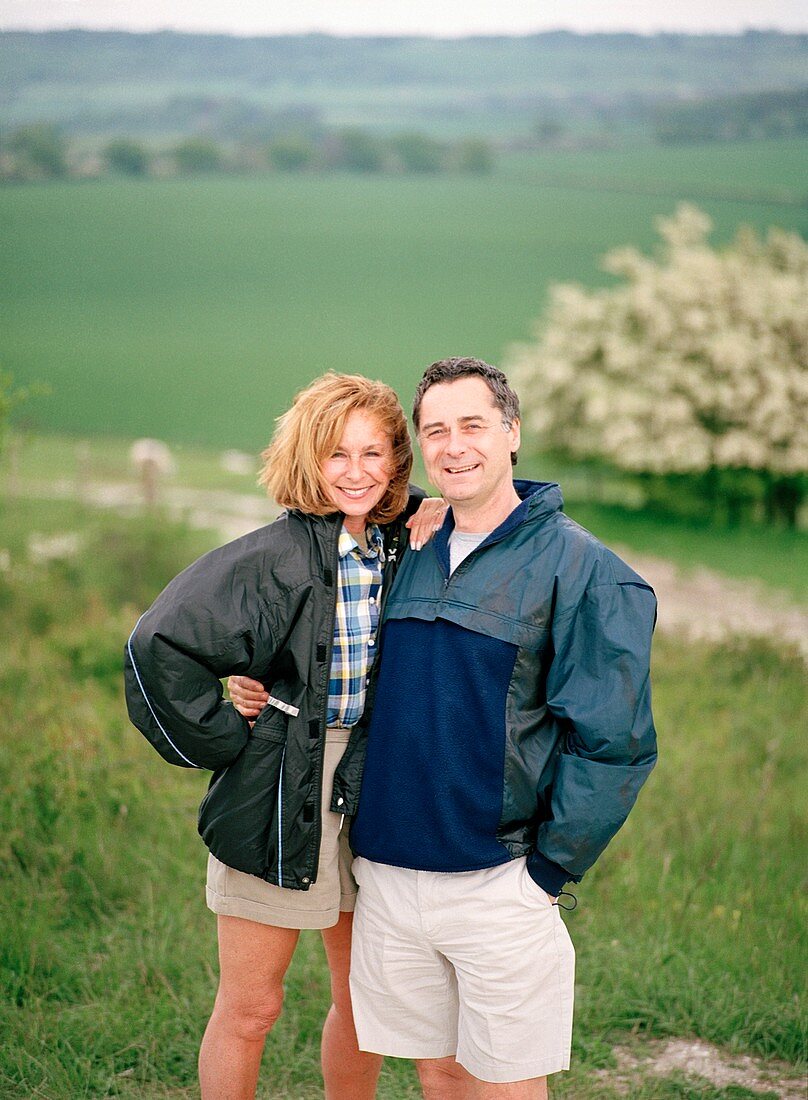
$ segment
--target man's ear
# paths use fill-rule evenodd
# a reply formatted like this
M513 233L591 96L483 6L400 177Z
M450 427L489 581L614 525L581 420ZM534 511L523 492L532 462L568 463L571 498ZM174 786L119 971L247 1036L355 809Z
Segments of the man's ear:
M516 453L519 449L521 442L521 424L519 418L514 418L511 426L512 440L511 449L512 453Z

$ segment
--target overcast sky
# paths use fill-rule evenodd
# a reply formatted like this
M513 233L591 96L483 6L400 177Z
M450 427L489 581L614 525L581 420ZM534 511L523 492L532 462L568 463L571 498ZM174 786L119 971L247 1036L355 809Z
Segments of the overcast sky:
M279 34L318 31L340 34L427 34L440 35L491 34L519 34L562 27L580 31L627 30L644 33L662 30L698 32L736 32L748 27L780 29L786 31L808 31L808 3L804 0L575 0L357 0L294 0L285 4L270 0L45 0L0 0L0 29L38 29L76 27L145 30L165 29L250 34Z

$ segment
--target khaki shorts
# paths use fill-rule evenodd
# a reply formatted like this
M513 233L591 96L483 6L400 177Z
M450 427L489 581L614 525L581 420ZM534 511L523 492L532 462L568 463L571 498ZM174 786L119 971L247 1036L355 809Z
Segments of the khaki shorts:
M217 914L234 916L282 928L319 929L331 927L337 923L340 913L354 911L357 888L351 869L353 858L348 842L349 821L329 809L332 794L334 774L348 742L350 729L327 729L323 771L322 822L321 845L316 882L306 891L283 888L229 867L210 854L208 861L206 899L208 907Z
M352 1004L360 1049L390 1056L418 1059L454 1056L474 1077L487 1082L515 1082L543 1076L569 1068L574 988L574 950L559 910L529 875L524 858L476 872L440 873L392 867L357 858L353 866L360 888L354 923L350 979Z

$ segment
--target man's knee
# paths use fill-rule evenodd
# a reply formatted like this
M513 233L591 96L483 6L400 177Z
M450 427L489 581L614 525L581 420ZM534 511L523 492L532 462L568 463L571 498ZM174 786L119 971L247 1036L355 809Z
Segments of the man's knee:
M415 1062L424 1097L428 1098L460 1095L459 1089L466 1076L462 1068L453 1057L436 1059L420 1059Z

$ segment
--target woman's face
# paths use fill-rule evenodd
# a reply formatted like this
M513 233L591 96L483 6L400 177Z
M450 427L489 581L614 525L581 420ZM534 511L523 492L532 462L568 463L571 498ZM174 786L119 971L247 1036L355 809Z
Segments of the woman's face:
M388 488L393 474L393 453L391 440L374 415L357 409L349 415L342 437L331 455L323 460L320 469L328 487L329 495L336 508L345 515L345 527L353 536L364 532L368 515L381 500Z

